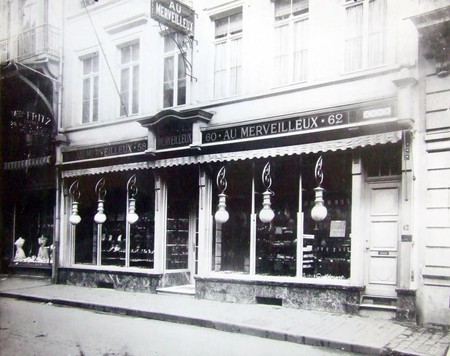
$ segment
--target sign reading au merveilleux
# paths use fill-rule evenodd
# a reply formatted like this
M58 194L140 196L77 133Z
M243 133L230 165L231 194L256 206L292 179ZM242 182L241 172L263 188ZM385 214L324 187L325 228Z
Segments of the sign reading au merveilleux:
M177 1L163 0L151 0L151 17L155 20L178 32L181 32L189 36L194 36L194 22L195 12L185 5Z
M225 142L256 138L266 138L275 135L293 133L299 133L316 129L335 127L347 124L349 123L349 118L348 111L340 111L330 113L307 116L288 118L281 120L249 124L234 127L205 130L202 134L202 144Z
M53 124L53 120L48 116L41 113L34 112L25 110L12 110L9 123L9 128L14 131L31 135L35 136L48 137L52 135Z
M98 159L103 158L123 155L135 153L144 152L147 148L147 140L142 140L133 142L116 144L73 151L68 151L63 153L63 159L65 162L70 161L75 161L89 159Z
M162 126L158 127L156 135L156 149L160 150L188 146L192 143L192 123L185 123L181 122L171 121Z

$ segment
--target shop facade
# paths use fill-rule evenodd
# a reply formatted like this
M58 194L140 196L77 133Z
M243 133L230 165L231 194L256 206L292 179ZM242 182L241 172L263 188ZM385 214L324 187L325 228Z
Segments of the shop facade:
M0 61L1 79L0 83L1 141L0 151L1 199L1 270L5 273L52 277L52 256L56 224L55 213L57 182L57 173L55 168L58 125L60 90L60 35L59 28L61 15L50 18L50 14L60 14L61 6L54 1L13 1L3 4L1 8L2 25L0 29L1 42Z
M418 221L423 215L426 179L421 168L427 160L424 138L423 82L417 62L418 32L409 19L418 9L387 0L330 2L326 8L313 1L195 1L192 6L172 1L130 1L112 0L68 5L65 32L65 84L72 89L65 92L62 125L68 144L57 149L61 174L58 196L60 221L60 238L57 277L59 283L156 293L183 286L200 298L230 302L261 303L356 314L379 307L396 319L448 325L445 306L431 312L422 285L426 233ZM170 24L169 12L185 19L184 26ZM441 286L440 301L448 299L448 287ZM351 37L360 24L364 36ZM337 31L324 31L325 22ZM436 245L440 257L447 251ZM102 41L100 46L90 20ZM291 38L302 38L294 47ZM376 34L369 41L369 28ZM82 40L79 35L82 28L86 33Z
M405 153L410 138L408 129L396 117L397 104L390 99L363 106L353 106L283 118L250 121L238 126L210 127L211 113L201 110L184 111L165 110L152 117L138 120L148 131L148 139L80 150L66 148L63 153L64 161L63 177L65 181L66 258L70 265L59 268L59 278L66 283L156 292L168 287L194 284L197 297L227 301L276 303L282 305L356 313L364 293L397 299L400 292L402 302L412 304L411 293L402 294L399 284L401 249L398 232L401 221L402 200L405 178ZM312 209L317 205L325 205L325 212L314 219ZM405 309L403 318L415 318L415 310ZM368 268L364 272L354 261L359 261ZM370 235L372 240L353 237ZM92 167L85 168L88 160Z

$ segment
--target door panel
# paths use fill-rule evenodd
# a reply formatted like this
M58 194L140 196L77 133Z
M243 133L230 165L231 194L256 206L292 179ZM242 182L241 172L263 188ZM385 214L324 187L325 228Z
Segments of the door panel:
M397 287L398 263L399 219L400 205L400 185L398 181L391 183L367 183L368 195L368 205L366 239L365 268L365 274L366 294L385 296L396 296L395 288Z

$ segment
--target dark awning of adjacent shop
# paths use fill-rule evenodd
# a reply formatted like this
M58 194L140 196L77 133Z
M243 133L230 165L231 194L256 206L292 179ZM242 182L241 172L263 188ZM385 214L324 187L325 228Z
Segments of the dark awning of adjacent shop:
M40 157L29 159L9 162L5 162L4 165L4 170L19 170L31 168L36 167L41 167L52 164L51 163L51 156L43 156L45 157Z
M258 149L206 154L202 154L195 156L187 156L162 159L157 159L153 161L149 161L112 165L99 167L69 170L63 172L63 177L72 177L86 175L104 174L114 172L143 169L160 168L183 165L194 164L199 164L215 162L235 161L242 160L296 155L352 149L381 144L394 143L399 142L402 138L402 131L387 132L340 139L321 142L317 142L297 145Z

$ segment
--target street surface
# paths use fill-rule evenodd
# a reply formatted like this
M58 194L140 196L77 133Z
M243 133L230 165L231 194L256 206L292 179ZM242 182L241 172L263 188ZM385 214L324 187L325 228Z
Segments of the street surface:
M55 356L70 355L88 356L95 355L127 355L131 356L148 355L212 355L217 356L246 355L250 356L297 355L338 355L345 356L351 354L342 351L272 340L225 332L187 325L93 312L74 308L60 307L50 304L36 303L4 298L0 298L0 356L22 355L20 356L37 355Z

